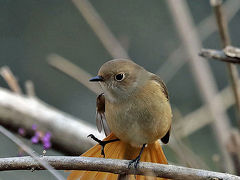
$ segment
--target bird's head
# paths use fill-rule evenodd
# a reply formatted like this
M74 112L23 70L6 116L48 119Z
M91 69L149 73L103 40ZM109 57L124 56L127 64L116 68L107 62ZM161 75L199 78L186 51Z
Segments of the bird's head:
M102 88L106 98L111 101L123 100L126 99L133 93L141 86L145 83L149 76L149 72L147 71L143 68L132 61L131 60L121 59L116 59L107 62L102 65L99 71L97 76L90 79L90 81L95 81L99 82Z

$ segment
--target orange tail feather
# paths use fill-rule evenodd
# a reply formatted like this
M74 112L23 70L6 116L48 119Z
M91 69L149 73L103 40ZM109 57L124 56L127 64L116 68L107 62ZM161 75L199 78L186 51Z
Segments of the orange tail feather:
M140 150L140 148L132 148L132 151L129 151L130 146L127 144L121 141L116 141L106 145L104 150L105 152L106 158L117 159L134 159L138 154ZM68 176L68 180L102 180L117 180L118 176L117 174L108 173L104 172L92 171L83 171L75 170L70 172L72 173ZM156 142L152 144L148 144L148 145L144 150L141 157L141 162L151 162L156 163L167 164L167 160L164 154L160 144L157 140ZM80 156L91 157L102 157L101 152L101 147L102 146L96 145L83 154ZM137 175L136 180L160 180L164 180L164 178L159 178L147 176L143 176ZM112 133L103 140L110 140L118 138ZM129 180L135 180L135 178L134 175L129 175ZM129 150L127 151L132 153L126 153L126 149L128 149Z

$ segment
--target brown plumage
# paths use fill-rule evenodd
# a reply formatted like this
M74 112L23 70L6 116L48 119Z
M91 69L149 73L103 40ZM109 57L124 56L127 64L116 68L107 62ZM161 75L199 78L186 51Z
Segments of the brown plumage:
M141 161L162 163L166 164L167 162L160 145L157 139L161 139L166 144L169 140L172 115L167 89L166 86L160 78L154 74L147 71L140 66L129 60L117 59L105 63L100 69L97 76L91 81L99 81L104 93L98 96L97 101L97 125L99 132L103 129L106 135L112 132L105 140L109 140L116 136L121 141L114 142L107 145L105 149L106 158L129 159L133 159L138 155L140 148L144 143L149 145L144 149L141 157ZM92 172L78 171L74 171L69 177L69 179L74 179L73 176L83 179L93 179L97 177L105 179L110 176L115 179L118 176L107 173L94 172L95 176ZM100 152L100 146L96 145L82 156L88 156L101 157ZM143 176L136 176L142 179L147 179Z
M102 130L103 129L106 136L109 135L111 131L110 130L106 122L105 113L105 98L103 93L101 94L97 97L96 110L96 123L98 131L101 132Z

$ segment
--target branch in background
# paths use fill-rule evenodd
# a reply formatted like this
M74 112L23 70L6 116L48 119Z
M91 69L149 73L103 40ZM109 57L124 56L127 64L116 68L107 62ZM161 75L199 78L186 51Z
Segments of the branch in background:
M72 1L77 8L95 33L102 43L103 45L109 53L114 58L129 58L128 54L122 46L118 41L117 39L104 22L100 16L88 0L74 0Z
M215 15L215 16L217 23L218 29L223 46L225 47L229 45L230 45L231 42L229 34L227 24L227 20L226 22L225 17L223 13L222 6L222 1L220 0L210 0L210 3L213 8Z
M53 148L68 154L78 155L85 151L94 145L96 143L86 137L90 134L99 134L98 131L89 124L79 119L75 118L52 107L46 104L38 99L19 95L12 93L5 89L0 88L0 124L14 129L16 130L20 127L25 128L28 132L32 132L32 125L35 124L44 132L50 131L52 135ZM104 138L103 134L100 134L100 138Z
M7 100L8 102L8 96L4 97L6 102L1 102L4 106L0 108L0 112L3 112L3 114L0 114L0 124L2 124L15 130L23 129L26 130L27 134L25 135L32 135L33 131L31 128L29 129L30 126L35 125L37 124L35 117L40 117L40 124L42 124L42 126L40 126L40 130L43 132L49 132L48 129L49 127L53 126L59 127L59 125L53 123L61 123L61 121L53 119L50 118L51 122L50 121L47 123L48 127L42 127L44 123L41 121L46 121L44 118L49 118L45 116L54 115L48 112L43 112L43 115L41 113L41 108L37 110L34 109L36 105L37 104L31 103L28 104L24 99L23 96L15 96L17 97L21 97L23 98L20 102L18 98L11 97L15 101L12 101L12 105L9 106ZM0 69L2 69L2 73L3 77L13 92L15 92L14 95L16 95L20 93L18 92L22 92L18 83L16 80L15 76L13 75L8 67L4 67ZM34 101L37 103L41 104L40 100L37 99L33 96L35 95L33 83L31 81L27 81L25 85L26 85L26 91L29 98L26 97L25 99L31 100L31 102ZM73 148L69 147L64 147L64 143L63 141L60 145L61 140L58 136L54 138L59 138L57 142L53 141L55 146L53 147L56 149L63 152L68 154L72 154L73 153L71 149ZM5 114L5 113L9 112L9 114L13 113L13 112L17 111L16 116L17 117L13 117L12 121L9 120L9 115ZM84 148L84 145L75 153L80 154L79 151L82 152ZM84 126L79 126L78 131L82 128L86 127ZM21 117L23 116L25 117L20 120L16 119ZM61 118L61 116L57 116L54 118ZM3 110L5 109L9 110L6 112ZM26 120L26 119L31 122L27 123ZM91 126L87 128L93 129ZM19 106L23 105L23 107L18 107L19 104ZM21 124L22 122L26 123L27 124ZM45 104L42 103L43 108ZM77 132L75 132L75 134L80 134ZM90 144L86 144L88 148L88 146ZM23 109L20 108L26 108L22 111ZM10 107L12 108L8 108L8 106ZM37 114L35 113L39 113L39 115ZM42 117L43 116L43 119L41 119ZM30 109L27 108L30 107ZM90 140L89 143L91 143ZM31 112L28 111L30 110ZM64 122L67 123L69 122Z
M2 126L0 124L0 133L7 137L8 138L12 141L19 147L21 148L21 151L23 151L30 155L31 156L36 160L53 175L56 179L61 180L65 179L55 170L49 164L43 160L40 159L38 154L33 151L33 149L32 149L25 144L17 137L9 131ZM22 91L15 77L11 71L7 66L0 68L0 72L3 77L11 89L17 94L22 94Z
M188 136L193 133L214 121L213 117L211 117L209 110L208 105L203 105L203 106L192 112L183 117L177 122L174 125L176 136L180 137L184 137ZM220 102L223 104L225 110L226 110L231 106L234 104L234 98L231 92L232 92L230 87L228 87L224 89L219 93L213 97L213 104Z
M29 80L28 79L25 83L26 94L30 97L36 97L36 95L33 82Z
M230 127L229 120L225 112L225 110L221 102L213 101L213 97L217 94L217 86L209 65L206 61L201 61L199 56L197 55L199 50L201 47L201 43L198 37L196 29L194 25L193 20L188 7L186 1L180 1L168 0L167 2L171 12L174 20L181 39L185 47L186 52L189 59L189 64L194 78L198 86L199 91L202 99L204 103L208 105L209 111L214 120L212 124L212 128L215 133L216 140L219 146L224 163L224 170L228 172L234 172L234 166L233 161L230 154L227 150L226 144L229 140L230 136Z
M224 47L226 51L229 56L229 51L227 47L228 46L229 46L231 42L228 30L227 22L225 19L225 18L222 7L222 1L220 0L210 0L210 3L214 10L215 15L219 32L222 43L223 49ZM234 64L228 63L227 62L228 73L229 71L230 80L233 92L235 99L236 108L237 116L237 120L239 131L240 129L240 97L239 84L238 80L239 76L237 68ZM238 157L238 153L236 154L232 154L232 158L235 166L235 168L237 171L238 174L239 172L238 168L239 170L240 158ZM228 141L228 146L234 146L233 138L230 138L229 143ZM232 52L230 51L230 55L232 55ZM230 135L233 136L233 134ZM237 148L237 147L238 146L234 147ZM229 49L231 50L232 48Z
M61 174L60 174L54 169L53 168L49 163L44 160L40 158L38 154L34 153L34 151L26 145L18 138L6 129L0 125L0 133L1 133L7 137L17 145L22 148L25 152L31 156L32 157L28 157L31 158L34 162L34 158L38 163L40 165L49 171L56 179L60 180L64 180L64 179Z
M224 50L224 52L226 55L226 56L235 58L239 58L240 60L240 48L235 47L231 46L226 46Z
M52 54L47 57L47 58L50 65L55 68L67 75L71 77L79 82L85 86L90 90L96 94L98 95L102 93L102 91L97 83L90 83L89 80L93 76L78 66L72 63L68 60L56 54Z
M185 51L183 44L176 49L176 50L171 53L170 54L167 59L159 68L156 72L156 74L160 75L166 84L171 81L171 80L176 74L180 68L184 66L187 61ZM214 23L215 19L214 15L211 14L197 25L196 28L198 30L199 36L203 43L209 36L215 32L216 32L217 28ZM231 21L238 11L239 11L240 7L240 1L232 0L228 0L223 4L223 8L226 13L226 17L228 21Z
M171 131L171 137L169 143L166 145L175 153L176 157L177 164L174 164L175 165L179 164L183 166L188 167L200 169L204 169L208 170L210 169L204 161L200 158L200 154L195 153L186 143L186 141L183 141L183 138L175 134L175 123L182 119L182 115L178 108L174 107L173 109L174 119L174 123L172 124ZM169 164L173 164L174 163L169 162ZM188 156L185 155L188 154Z
M102 158L82 157L77 157L55 156L46 156L40 158L45 161L46 161L56 169L61 170L83 170L96 171L109 172L117 174L130 174L143 175L147 174L151 175L153 174L158 177L170 178L178 180L207 180L211 179L226 180L240 180L240 177L224 173L220 173L216 172L197 169L189 168L178 166L144 162L140 162L137 169L131 166L129 169L128 165L129 161L128 160L106 159ZM30 169L41 170L45 169L31 157L20 157L15 158L0 158L0 170L28 170Z
M240 58L235 56L236 57L231 57L226 55L224 51L211 49L202 49L200 53L198 54L201 56L205 58L212 59L214 59L230 63L236 63L240 64Z
M22 94L21 88L20 87L17 81L17 80L9 68L10 67L5 66L0 68L0 72L1 76L5 79L8 85L12 91L13 91L18 94Z
M218 27L219 32L221 39L223 47L224 48L225 48L230 45L231 42L228 30L227 22L224 15L222 7L222 1L220 0L210 0L210 3L214 10L215 15ZM230 63L227 63L227 67L229 72L231 85L233 90L233 93L235 97L235 100L237 112L237 119L239 130L240 128L240 93L238 79L239 75L236 66Z
M210 169L204 161L200 158L199 154L197 154L184 143L181 138L175 135L177 133L172 133L171 139L168 145L176 155L176 157L179 163L180 164L187 167L202 169ZM174 132L174 127L173 130L172 132ZM187 157L186 155L187 153Z
M235 174L240 175L240 160L239 162L240 156L240 131L239 133L238 129L234 129L232 133L231 140L232 143L229 143L227 146L229 151L232 155L232 157L234 160L235 165L237 173Z

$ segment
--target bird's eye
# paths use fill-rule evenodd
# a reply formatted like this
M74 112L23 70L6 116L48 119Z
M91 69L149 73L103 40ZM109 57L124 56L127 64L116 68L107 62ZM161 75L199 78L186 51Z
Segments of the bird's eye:
M125 78L125 74L121 73L120 73L116 75L115 76L115 80L117 81L121 81Z

